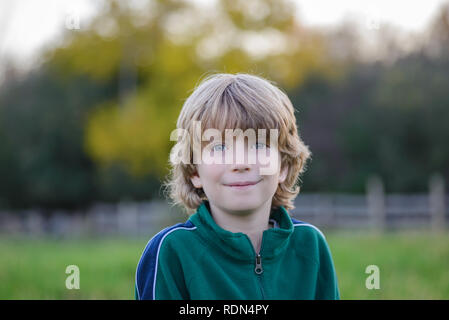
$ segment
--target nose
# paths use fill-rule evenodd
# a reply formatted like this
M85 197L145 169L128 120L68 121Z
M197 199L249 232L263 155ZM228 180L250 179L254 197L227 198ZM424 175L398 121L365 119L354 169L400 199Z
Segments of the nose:
M247 163L243 163L241 164L233 164L231 168L231 171L235 172L239 172L250 171L251 167Z
M248 153L248 149L247 144L243 141L239 141L236 143L234 143L233 161L231 165L231 171L236 172L244 171L248 171L251 169L251 165L249 164Z

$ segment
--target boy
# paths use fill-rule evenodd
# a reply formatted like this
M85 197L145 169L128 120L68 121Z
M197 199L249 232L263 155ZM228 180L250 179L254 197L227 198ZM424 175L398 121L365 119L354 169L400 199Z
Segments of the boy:
M155 235L148 243L143 252L136 271L135 290L136 299L324 299L339 299L337 279L329 248L322 233L314 226L291 218L287 210L294 209L293 201L299 192L299 186L295 187L298 177L305 169L305 164L311 153L299 137L293 107L287 95L266 79L249 74L216 74L205 78L185 102L178 119L177 127L184 137L173 146L170 158L172 169L169 179L165 185L174 204L183 206L190 216L187 221L164 229ZM233 149L236 131L238 139L238 152ZM249 144L242 146L242 131L247 138ZM260 133L268 133L269 139L261 139ZM268 153L269 161L261 161ZM257 141L253 130L257 130ZM234 133L230 138L229 129ZM202 155L198 162L198 152ZM267 166L274 170L267 171Z

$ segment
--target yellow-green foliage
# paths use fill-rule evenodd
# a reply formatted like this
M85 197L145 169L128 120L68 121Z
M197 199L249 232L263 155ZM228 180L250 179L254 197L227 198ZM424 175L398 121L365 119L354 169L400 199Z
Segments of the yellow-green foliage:
M148 1L153 4L147 9L134 10L117 1L110 1L101 14L88 25L67 35L67 42L64 47L56 49L48 54L49 61L62 75L85 74L101 82L118 82L124 63L131 65L138 76L137 88L124 95L117 91L117 98L98 105L90 115L86 125L86 148L90 156L102 166L118 162L124 163L134 175L141 175L150 173L160 177L167 173L168 155L171 145L169 135L176 125L176 119L184 101L202 77L211 72L246 72L259 74L276 81L287 90L301 84L306 74L312 71L333 75L336 69L326 57L324 45L319 35L300 26L295 20L291 1L219 1L214 10L203 10L186 1ZM276 34L284 46L262 56L255 56L248 39L266 34ZM254 6L258 7L259 14L255 15ZM214 48L220 48L213 55Z

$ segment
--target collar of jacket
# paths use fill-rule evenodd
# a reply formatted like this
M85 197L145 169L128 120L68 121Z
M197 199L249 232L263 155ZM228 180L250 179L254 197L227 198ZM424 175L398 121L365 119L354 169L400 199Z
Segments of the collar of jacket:
M241 232L235 233L224 229L217 225L210 212L210 207L208 201L204 200L193 215L189 219L197 228L206 245L214 246L215 249L236 259L249 261L253 262L255 257L256 253L248 236ZM271 211L270 218L277 221L278 227L268 229L263 232L260 254L263 259L273 259L284 251L294 230L293 224L289 214L283 206L281 206Z

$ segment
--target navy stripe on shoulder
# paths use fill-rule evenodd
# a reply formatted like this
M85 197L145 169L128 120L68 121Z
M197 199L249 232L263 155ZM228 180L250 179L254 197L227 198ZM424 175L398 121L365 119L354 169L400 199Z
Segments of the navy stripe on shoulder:
M147 299L154 300L155 298L155 283L157 271L157 265L159 252L162 242L167 235L178 229L187 229L192 230L197 228L189 219L185 223L181 223L165 228L152 237L148 242L143 252L136 268L135 283L137 300Z
M312 228L318 231L321 236L325 239L325 237L321 230L315 226L309 223L292 218L291 219L294 227L299 226L307 226Z

